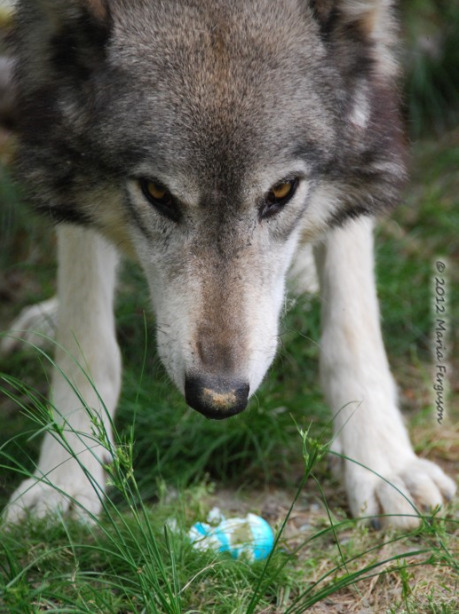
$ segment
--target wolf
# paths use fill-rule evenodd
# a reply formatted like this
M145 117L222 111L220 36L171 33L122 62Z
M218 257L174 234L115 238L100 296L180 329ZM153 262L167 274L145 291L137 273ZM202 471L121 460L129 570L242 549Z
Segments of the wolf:
M27 512L40 516L54 512L99 514L107 450L93 440L91 419L84 405L100 416L109 434L120 390L121 362L115 331L113 304L119 254L138 259L148 282L156 320L158 352L170 376L190 406L210 419L223 419L243 411L263 379L275 355L287 277L293 267L316 267L321 292L323 329L320 347L320 372L325 395L334 416L334 450L342 454L342 474L352 515L381 516L381 523L407 529L420 523L416 510L432 509L454 496L455 484L435 463L416 457L403 423L381 335L375 285L372 235L375 218L395 205L406 176L406 144L399 109L396 21L391 0L24 0L18 0L14 81L18 139L17 172L35 207L58 223L58 303L55 365L50 400L77 458L46 433L34 476L20 485L5 511L6 521L19 521Z

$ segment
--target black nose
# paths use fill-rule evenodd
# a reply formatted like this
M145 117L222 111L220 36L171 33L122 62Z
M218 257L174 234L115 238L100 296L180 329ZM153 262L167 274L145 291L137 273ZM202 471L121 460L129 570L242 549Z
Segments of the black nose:
M241 412L246 408L249 392L249 384L239 379L222 377L211 375L194 375L186 378L185 387L185 396L187 404L207 417L214 419L224 419Z

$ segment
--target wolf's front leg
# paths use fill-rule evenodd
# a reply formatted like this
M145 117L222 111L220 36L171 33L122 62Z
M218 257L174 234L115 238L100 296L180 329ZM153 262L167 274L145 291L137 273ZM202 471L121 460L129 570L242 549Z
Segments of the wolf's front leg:
M336 449L348 458L343 462L345 484L353 516L384 514L390 515L382 523L405 528L415 526L420 522L412 503L421 511L434 508L453 496L456 487L453 481L434 463L418 458L414 453L397 405L397 393L389 368L381 335L373 266L373 249L372 222L368 219L360 219L330 233L324 244L316 250L322 296L321 377L327 400L334 412L335 436Z
M51 399L55 421L63 427L64 444L56 434L50 432L45 435L34 477L23 482L13 495L6 510L6 521L17 521L28 512L41 517L52 511L70 512L78 516L96 514L100 511L105 479L102 464L110 459L106 447L99 444L95 433L99 419L110 441L111 435L111 421L119 394L121 367L120 354L115 335L113 303L118 258L114 248L93 231L63 225L58 231L58 295L59 303L56 353L52 384Z

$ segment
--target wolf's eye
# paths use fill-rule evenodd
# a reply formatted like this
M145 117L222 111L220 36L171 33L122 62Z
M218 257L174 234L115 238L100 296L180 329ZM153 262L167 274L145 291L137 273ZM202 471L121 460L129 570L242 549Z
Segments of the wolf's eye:
M292 179L284 180L274 185L266 196L260 210L260 218L265 219L274 215L279 212L284 205L292 198L296 191L300 180L297 177Z
M179 221L180 217L180 211L174 198L168 189L160 183L150 180L144 179L140 179L139 182L142 192L146 199L156 208L158 212L174 221Z
M294 184L290 181L285 181L273 187L269 195L270 196L277 200L282 200L289 196L291 192Z
M159 200L163 201L168 195L168 191L163 187L159 184L150 181L146 184L146 188L149 196L155 200Z

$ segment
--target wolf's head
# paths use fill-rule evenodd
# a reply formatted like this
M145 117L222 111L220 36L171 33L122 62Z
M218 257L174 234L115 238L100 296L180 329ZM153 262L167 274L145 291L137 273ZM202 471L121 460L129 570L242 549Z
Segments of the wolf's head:
M303 0L21 0L18 17L18 100L21 141L20 168L38 208L51 213L56 220L93 226L140 260L150 285L157 322L159 350L166 367L192 407L211 417L225 417L242 410L260 383L274 356L286 274L299 240L317 241L328 228L358 214L379 212L394 201L403 172L403 146L394 87L393 35L389 1Z

